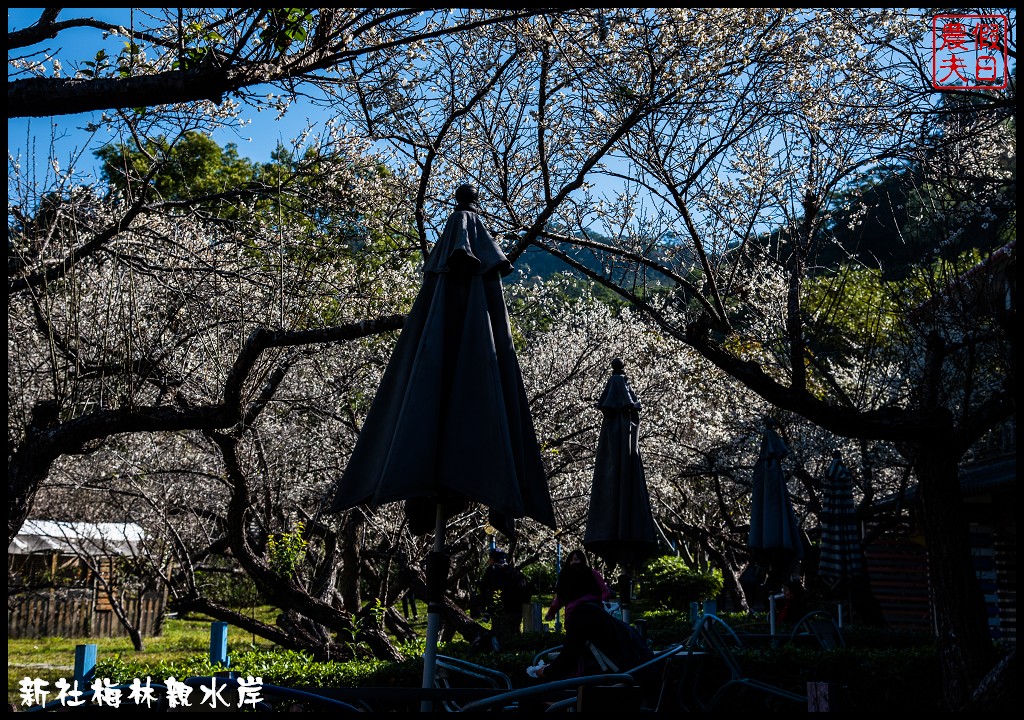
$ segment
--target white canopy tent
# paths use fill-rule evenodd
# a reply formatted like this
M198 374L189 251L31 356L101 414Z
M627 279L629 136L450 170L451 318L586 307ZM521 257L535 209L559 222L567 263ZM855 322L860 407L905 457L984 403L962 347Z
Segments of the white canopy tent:
M134 555L146 536L142 528L134 523L97 523L44 520L26 520L20 531L8 547L8 555L26 555L40 553L57 553L65 555L94 554L127 556Z

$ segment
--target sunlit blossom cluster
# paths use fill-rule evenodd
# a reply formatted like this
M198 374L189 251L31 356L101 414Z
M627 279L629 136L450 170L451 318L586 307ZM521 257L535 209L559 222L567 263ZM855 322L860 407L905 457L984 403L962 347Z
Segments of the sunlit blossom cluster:
M741 569L752 465L766 418L782 422L794 467L815 477L839 449L856 469L858 499L896 489L910 461L891 443L838 436L771 405L697 352L756 367L776 390L867 416L919 406L929 337L939 335L958 348L974 337L960 305L928 306L955 282L959 266L904 284L841 338L845 354L818 352L836 317L808 300L806 284L820 232L841 208L849 230L870 218L862 188L918 163L925 179L910 201L912 221L945 249L963 239L967 222L996 222L1001 186L1015 178L1015 134L1003 117L927 126L941 102L923 80L925 17L888 9L640 8L561 9L452 8L421 11L372 8L310 10L282 36L263 10L191 8L137 11L133 25L112 33L139 46L108 59L68 59L53 50L9 59L9 78L154 76L193 62L245 76L226 95L101 114L89 129L145 156L117 187L81 175L70 158L50 158L37 178L25 159L9 152L9 279L8 350L8 444L15 447L48 423L70 423L102 411L193 408L221 403L254 331L316 332L406 313L420 285L422 265L450 214L456 187L469 181L478 187L483 221L521 270L527 249L575 261L572 276L510 278L505 289L524 381L564 542L581 540L601 414L594 406L617 356L642 404L640 441L656 521L686 559L704 565L723 557L731 573ZM147 498L103 506L111 516L132 514L199 554L222 539L229 500L244 485L252 541L317 519L346 465L393 349L396 333L386 331L347 341L275 346L258 355L237 394L250 415L231 429L234 455L228 459L212 431L117 432L58 459L47 479L40 510L94 513L95 498ZM278 175L254 175L244 188L223 188L231 212L204 197L162 197L151 177L167 159L145 143L246 126L245 110L290 113L300 98L328 113L277 150ZM415 564L429 548L429 538L412 537L399 503L326 520L379 555ZM977 389L997 390L999 372L977 378L975 364L950 362L940 398L952 415L982 403ZM487 521L484 508L468 507L451 520L451 545L472 557ZM805 531L818 527L816 489L791 473L790 486ZM550 555L552 533L523 521L523 548ZM986 367L1000 370L1005 344L983 347ZM838 279L821 294L844 292ZM810 348L794 360L794 343Z

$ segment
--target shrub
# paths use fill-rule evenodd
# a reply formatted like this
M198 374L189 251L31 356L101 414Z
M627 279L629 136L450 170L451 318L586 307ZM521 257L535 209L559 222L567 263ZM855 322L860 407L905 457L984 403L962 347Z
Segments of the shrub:
M521 569L534 593L543 594L553 592L557 578L557 575L552 564L538 562L524 566Z
M723 579L720 570L715 569L704 571L689 568L680 557L665 555L649 561L639 575L640 589L637 599L654 608L688 610L690 602L715 597L722 591Z
M653 647L665 647L675 643L683 641L691 635L693 626L688 612L681 612L675 609L660 609L644 611L641 618L645 624L645 633L648 640Z
M296 525L296 529L290 533L276 533L268 536L266 547L266 558L272 569L283 577L296 578L297 569L305 554L309 543L303 537L305 530L304 525L300 520Z

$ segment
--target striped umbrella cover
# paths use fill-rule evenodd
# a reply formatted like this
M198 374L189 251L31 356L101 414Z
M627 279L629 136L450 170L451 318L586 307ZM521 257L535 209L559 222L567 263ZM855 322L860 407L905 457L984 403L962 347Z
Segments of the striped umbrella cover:
M824 492L822 501L821 534L819 572L821 576L838 584L863 573L863 563L859 531L855 515L855 507L852 490L853 483L851 474L837 451L825 475Z

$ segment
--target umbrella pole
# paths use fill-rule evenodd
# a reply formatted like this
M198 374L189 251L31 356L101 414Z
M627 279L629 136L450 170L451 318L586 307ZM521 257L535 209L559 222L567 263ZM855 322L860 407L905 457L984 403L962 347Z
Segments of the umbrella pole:
M632 584L632 576L629 568L627 566L619 579L619 589L621 618L626 624L630 624L631 616Z
M428 608L426 646L423 657L424 663L422 686L425 690L434 687L436 672L436 657L443 606L444 588L448 573L448 558L445 552L445 531L446 527L443 505L439 501L437 508L434 543L427 564L427 600ZM433 701L429 699L422 699L420 708L420 712L433 712Z
M560 538L556 537L556 579L561 573L561 552L562 550ZM554 623L554 629L556 633L560 633L562 629L561 619L562 615L561 608L556 611Z

